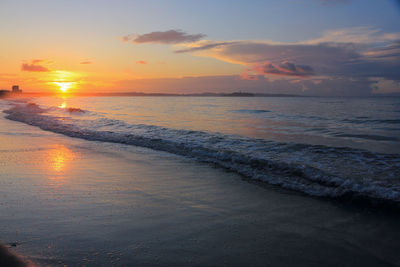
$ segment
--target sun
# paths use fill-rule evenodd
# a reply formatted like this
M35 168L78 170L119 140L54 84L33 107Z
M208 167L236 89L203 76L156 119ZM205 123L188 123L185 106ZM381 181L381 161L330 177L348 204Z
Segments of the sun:
M74 72L60 70L56 70L58 71L51 72L50 80L52 81L48 82L54 86L57 86L57 88L61 93L65 94L72 90L76 89L76 88L79 83L77 80L77 76L78 74Z
M53 83L59 86L59 90L63 92L64 93L68 91L73 85L73 82L55 82Z

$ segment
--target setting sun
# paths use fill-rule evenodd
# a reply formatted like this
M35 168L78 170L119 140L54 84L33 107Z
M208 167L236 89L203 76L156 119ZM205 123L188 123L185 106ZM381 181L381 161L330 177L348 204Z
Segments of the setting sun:
M78 74L75 72L66 71L60 70L58 70L51 73L50 76L53 81L49 83L57 86L59 90L63 93L65 93L76 87L77 83L76 79Z
M54 84L58 85L60 90L64 93L68 91L73 85L75 83L71 82L54 82Z
M400 0L255 0L251 1L111 0L0 0L0 266L142 266L366 266L400 266Z

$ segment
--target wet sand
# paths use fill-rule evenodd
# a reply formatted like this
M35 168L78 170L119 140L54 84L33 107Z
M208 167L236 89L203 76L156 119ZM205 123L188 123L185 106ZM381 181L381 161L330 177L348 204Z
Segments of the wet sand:
M125 145L85 141L43 131L34 127L7 120L0 115L0 243L8 244L11 250L41 265L127 266L183 266L392 266L400 265L399 245L400 235L400 217L398 213L349 204L343 202L315 198L270 186L262 186L243 180L240 176L212 166L174 155Z

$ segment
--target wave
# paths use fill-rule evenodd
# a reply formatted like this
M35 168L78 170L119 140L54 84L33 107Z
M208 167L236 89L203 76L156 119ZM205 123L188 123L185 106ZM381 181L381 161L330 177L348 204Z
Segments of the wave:
M79 114L88 113L88 111L79 108L71 107L51 107L43 111L49 112L47 111L50 111L59 112L73 114ZM34 102L33 104L37 106Z
M264 110L260 109L256 110L246 109L240 109L238 110L232 110L232 112L242 113L246 113L255 114L263 113L272 112L269 110Z
M381 141L400 141L400 138L386 136L378 135L359 134L336 134L333 136L340 137L346 137L363 139Z
M70 113L85 113L85 111L79 108L75 108L69 107L71 108L65 108L66 111Z
M357 117L354 119L346 119L342 120L343 122L350 123L355 123L359 124L368 123L378 123L387 124L400 124L400 119L368 119L368 117Z
M89 120L82 117L60 117L33 103L16 104L11 108L4 111L8 119L25 123L39 127L44 130L88 140L119 143L150 148L192 158L228 169L248 178L262 181L285 188L300 191L313 196L334 197L354 196L372 199L380 199L400 203L400 155L394 154L380 154L352 148L341 148L315 145L288 143L283 143L224 134L199 131L179 130L152 125L136 124L130 124L120 121L92 115Z

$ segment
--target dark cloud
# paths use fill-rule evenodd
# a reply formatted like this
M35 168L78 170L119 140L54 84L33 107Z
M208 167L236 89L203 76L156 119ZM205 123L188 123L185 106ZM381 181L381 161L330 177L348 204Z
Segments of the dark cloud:
M297 43L279 43L267 41L205 41L193 43L201 39L204 35L190 35L180 31L155 32L136 36L131 35L123 37L123 40L135 43L145 43L180 44L181 49L174 51L176 53L191 53L195 55L213 58L230 63L239 64L247 68L240 76L225 76L173 79L160 80L155 83L162 84L171 91L176 90L184 93L187 88L191 88L195 91L213 91L217 90L228 92L245 88L254 92L300 94L309 95L370 95L376 92L400 91L400 33L382 33L379 29L368 27L353 27L326 31L320 38ZM151 87L160 88L148 80L136 80L132 83L149 91ZM326 3L344 3L348 1L320 1ZM201 88L197 88L197 84L201 84Z
M357 60L360 56L351 45L343 44L272 44L260 42L238 42L231 45L227 45L218 51L219 55L223 58L225 57L233 61L241 62L247 64L254 64L268 62L275 64L279 64L284 61L294 62L296 63L301 62L306 65L317 65L320 67L327 67L329 65Z
M374 48L368 49L352 43L310 43L288 44L279 44L263 42L247 41L238 41L230 43L225 42L222 44L218 41L213 47L211 43L201 47L201 55L215 58L225 61L251 67L256 71L267 75L303 76L320 75L334 77L355 77L357 78L380 77L393 80L400 80L400 61L400 41L389 41L384 45L375 45ZM180 50L182 52L197 52L191 48Z
M395 61L400 62L400 40L397 40L385 46L381 47L374 48L364 52L364 55L370 60L376 60Z
M134 35L130 34L122 37L123 42L130 42L138 44L147 43L172 44L183 43L189 43L198 41L207 35L201 34L189 34L183 31L179 30L170 30L168 31L160 31L139 35Z
M270 63L266 63L261 65L256 65L252 68L259 73L264 74L284 75L289 76L310 76L314 75L313 70L310 66L302 65L296 65L293 63L288 61L284 61L277 65L275 65Z
M22 63L21 69L22 71L37 72L48 72L51 71L47 68L41 65L36 64L38 63L34 63L28 64L29 63L24 63L23 65Z
M361 57L358 61L351 62L343 66L343 71L346 71L346 76L360 77L369 78L377 78L377 77L390 80L400 81L400 41L394 41L380 47L376 47L362 52Z

